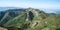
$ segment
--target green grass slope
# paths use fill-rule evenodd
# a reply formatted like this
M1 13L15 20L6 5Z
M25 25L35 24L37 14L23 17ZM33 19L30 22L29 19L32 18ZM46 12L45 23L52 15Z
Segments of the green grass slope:
M39 10L40 9L28 8L24 10L28 10L24 12L25 11L7 11L7 13L5 13L5 14L1 20L0 23L0 25L3 25L5 27L9 28L9 29L10 30L10 28L12 28L11 30L13 29L14 30L60 30L60 14L52 14L54 13L50 14L52 13L49 14ZM28 18L28 21L25 20Z

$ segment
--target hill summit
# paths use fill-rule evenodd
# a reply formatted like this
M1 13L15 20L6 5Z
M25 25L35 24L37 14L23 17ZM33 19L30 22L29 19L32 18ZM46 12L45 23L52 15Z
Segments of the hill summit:
M56 29L60 30L59 27L60 29L60 21L59 23L60 19L60 15L58 14L49 14L42 11L38 9L31 8L28 8L24 9L10 9L5 11L1 11L0 14L0 26L5 27L9 30L58 30Z

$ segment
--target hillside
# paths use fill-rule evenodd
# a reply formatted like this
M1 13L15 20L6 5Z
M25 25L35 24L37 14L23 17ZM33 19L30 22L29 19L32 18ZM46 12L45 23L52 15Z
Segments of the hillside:
M0 11L0 26L3 27L7 28L9 30L60 30L60 14L48 13L50 14L43 12L45 11L42 11L38 9L31 8L27 8L25 9L11 9L4 11Z

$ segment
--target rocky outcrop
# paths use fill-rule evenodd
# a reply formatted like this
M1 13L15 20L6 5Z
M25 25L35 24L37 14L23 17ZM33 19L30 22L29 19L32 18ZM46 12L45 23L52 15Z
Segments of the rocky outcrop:
M6 28L0 27L0 30L9 30Z

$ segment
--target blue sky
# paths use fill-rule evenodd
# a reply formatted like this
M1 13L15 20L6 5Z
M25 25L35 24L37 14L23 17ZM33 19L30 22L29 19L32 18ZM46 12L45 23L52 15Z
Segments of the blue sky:
M60 9L60 0L0 0L0 7L21 7L26 8L30 7L34 8L38 8L51 9Z
M27 7L40 8L58 8L59 10L60 6L60 0L0 0L0 8L1 6L4 7Z

